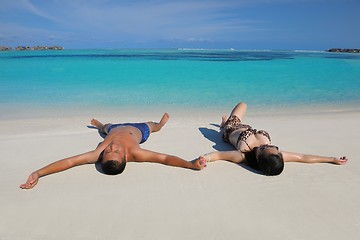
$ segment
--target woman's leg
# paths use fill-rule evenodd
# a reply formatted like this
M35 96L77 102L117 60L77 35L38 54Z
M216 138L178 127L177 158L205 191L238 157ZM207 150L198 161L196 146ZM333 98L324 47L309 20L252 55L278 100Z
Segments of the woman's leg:
M244 118L247 110L247 104L245 102L241 102L237 104L232 111L229 117L233 115L237 116L242 122ZM225 126L224 125L227 119L226 115L225 114L222 118L222 122L221 126Z
M159 123L153 122L146 122L146 123L150 128L151 133L160 131L161 129L166 123L169 119L170 117L168 113L164 113L164 114L161 119Z
M242 121L245 116L247 109L247 104L244 102L240 102L240 103L236 105L234 109L232 111L230 115L231 117L231 115L235 115L240 118L240 121L241 119Z

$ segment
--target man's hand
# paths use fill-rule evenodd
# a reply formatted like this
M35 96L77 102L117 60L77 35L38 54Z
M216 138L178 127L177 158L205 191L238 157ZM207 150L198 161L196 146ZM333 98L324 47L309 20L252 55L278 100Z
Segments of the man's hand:
M20 185L20 188L25 189L30 189L34 187L38 182L39 178L39 174L36 172L35 172L31 174L28 178L27 182L23 184Z
M191 161L193 165L193 169L200 170L201 170L205 167L207 166L206 163L206 159L202 158L204 157L200 157L196 159L192 161Z

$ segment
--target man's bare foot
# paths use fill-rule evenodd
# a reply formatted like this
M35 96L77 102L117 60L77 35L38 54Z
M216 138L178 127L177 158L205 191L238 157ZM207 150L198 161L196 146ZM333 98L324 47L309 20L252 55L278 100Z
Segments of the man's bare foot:
M94 118L91 120L91 124L101 131L103 131L103 129L104 125L99 121L97 119Z
M170 117L169 113L166 112L166 114L165 112L161 119L159 123L161 126L161 127L165 125L166 124Z

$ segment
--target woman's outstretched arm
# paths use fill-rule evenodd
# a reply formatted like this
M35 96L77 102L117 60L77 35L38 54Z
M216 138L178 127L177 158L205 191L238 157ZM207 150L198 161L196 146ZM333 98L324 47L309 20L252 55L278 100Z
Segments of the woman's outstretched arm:
M245 160L245 155L242 153L236 150L232 150L234 151L217 151L205 154L206 155L200 156L200 159L206 160L206 162L211 162L215 161L220 160L230 161L235 163L239 163Z
M335 157L330 157L314 155L305 154L299 153L285 152L281 152L283 156L284 162L292 162L311 163L331 163L341 165L345 164L348 160L346 156L343 156L339 158Z

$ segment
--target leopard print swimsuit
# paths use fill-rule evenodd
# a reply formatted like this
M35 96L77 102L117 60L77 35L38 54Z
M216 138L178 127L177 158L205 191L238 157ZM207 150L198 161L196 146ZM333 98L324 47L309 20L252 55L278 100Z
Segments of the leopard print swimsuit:
M249 125L245 124L242 124L240 119L237 116L233 115L229 117L229 118L225 123L223 127L223 136L222 136L225 142L230 142L229 138L232 132L239 129L245 129L245 130L241 132L239 136L236 144L235 146L239 151L238 145L240 141L242 141L249 147L250 151L251 149L247 142L246 141L251 135L260 134L266 137L271 143L271 139L270 136L268 132L264 130L258 130L253 128Z

